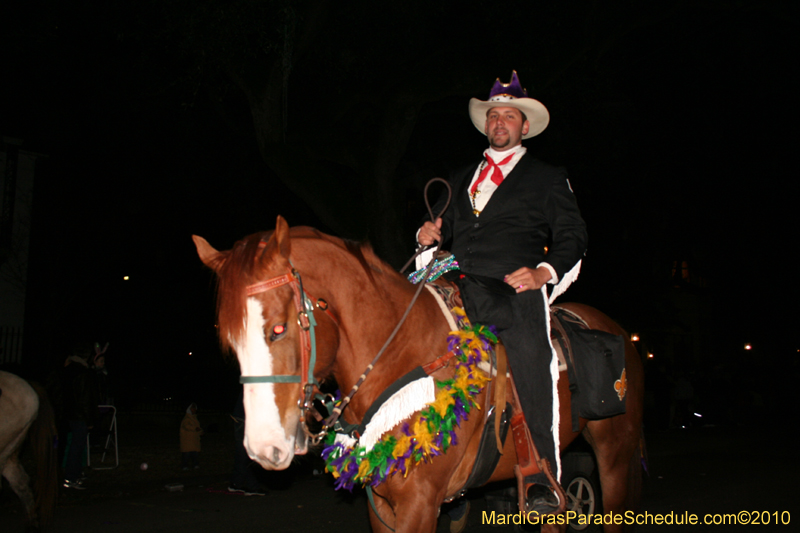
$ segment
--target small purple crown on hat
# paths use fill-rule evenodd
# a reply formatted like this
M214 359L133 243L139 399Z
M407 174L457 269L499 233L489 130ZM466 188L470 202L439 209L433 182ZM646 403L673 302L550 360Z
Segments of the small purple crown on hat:
M490 101L496 97L506 97L510 99L519 98L528 98L527 90L523 89L521 85L516 71L512 71L512 75L510 83L506 84L501 83L499 77L495 82L490 92L489 99Z

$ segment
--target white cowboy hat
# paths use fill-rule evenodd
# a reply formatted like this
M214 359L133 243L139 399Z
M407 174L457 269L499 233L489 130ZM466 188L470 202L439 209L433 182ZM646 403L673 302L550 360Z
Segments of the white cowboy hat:
M479 131L485 135L486 115L489 109L496 107L511 107L516 108L525 113L530 125L528 133L524 135L523 139L531 138L541 133L549 123L549 113L545 106L539 101L529 97L526 90L521 87L516 71L512 71L512 78L510 83L504 85L498 78L491 90L488 101L482 101L472 97L469 103L469 111L472 122Z

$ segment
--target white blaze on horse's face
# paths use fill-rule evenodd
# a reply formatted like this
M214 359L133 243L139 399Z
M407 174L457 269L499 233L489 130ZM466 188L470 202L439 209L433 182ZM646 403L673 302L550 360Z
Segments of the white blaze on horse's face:
M294 429L287 435L281 420L273 383L257 383L244 385L244 403L246 419L244 445L250 457L266 469L279 470L288 467L293 457L296 439ZM243 338L233 343L243 376L267 376L273 374L273 357L264 337L265 320L263 316L263 305L253 297L247 299L247 311ZM297 428L297 421L288 425L293 428Z

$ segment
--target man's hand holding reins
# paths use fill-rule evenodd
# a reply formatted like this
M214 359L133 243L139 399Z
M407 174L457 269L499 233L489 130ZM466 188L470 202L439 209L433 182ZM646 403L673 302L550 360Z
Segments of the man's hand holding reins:
M442 218L437 218L435 222L425 222L419 231L417 239L419 243L424 246L429 246L442 239L441 232L442 222Z
M503 279L506 283L515 289L517 293L523 292L527 290L538 290L549 281L552 277L550 270L546 266L541 266L535 269L523 267L508 275Z

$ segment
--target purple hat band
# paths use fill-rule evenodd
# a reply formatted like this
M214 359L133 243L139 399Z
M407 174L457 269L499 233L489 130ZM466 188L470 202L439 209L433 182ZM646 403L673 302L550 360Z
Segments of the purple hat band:
M501 83L498 77L490 92L489 100L492 100L496 97L504 96L510 98L528 98L528 94L526 90L522 88L518 77L516 71L513 71L510 83L506 84Z

